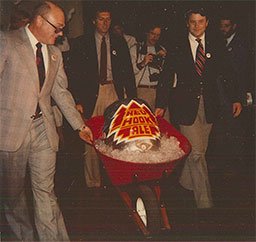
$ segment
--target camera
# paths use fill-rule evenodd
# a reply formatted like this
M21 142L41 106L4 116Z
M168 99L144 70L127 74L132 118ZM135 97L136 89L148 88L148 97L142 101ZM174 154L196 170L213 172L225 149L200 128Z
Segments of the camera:
M160 77L159 73L152 73L154 74L150 74L149 77L150 82L154 82L159 81L159 75Z
M163 57L159 55L152 54L153 58L152 63L151 61L148 65L153 68L160 70L162 69L163 61L164 61L164 57Z

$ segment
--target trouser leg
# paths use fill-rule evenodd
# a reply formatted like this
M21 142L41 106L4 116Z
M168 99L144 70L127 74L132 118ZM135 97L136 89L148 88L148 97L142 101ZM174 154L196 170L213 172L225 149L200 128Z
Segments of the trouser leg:
M95 150L93 146L86 144L85 145L84 166L84 171L86 183L88 187L100 187L101 185L100 163L100 161Z
M191 126L180 125L180 129L182 134L187 137L190 142L192 146L192 150L185 162L183 170L180 178L180 182L183 187L190 190L193 190L196 203L198 208L208 208L213 206L210 186L209 182L207 165L205 155L207 148L209 135L213 124L209 124L205 121L203 101L202 99L199 106L198 114L194 124L190 125Z
M56 152L51 149L46 133L46 130L43 121L39 120L37 124L34 124L34 128L31 132L31 149L29 159L29 165L31 177L31 181L32 189L34 200L34 208L35 224L37 229L38 235L40 240L47 241L68 241L69 239L64 222L62 214L57 203L57 199L54 193L54 180L56 161Z
M99 159L95 150L92 145L85 144L84 166L84 171L86 183L88 187L100 187L101 185L100 163L100 159ZM118 98L115 89L114 84L110 84L106 85L100 85L99 87L99 91L97 101L93 112L92 117L96 116L100 116L104 114L105 109L114 102L118 100Z
M27 169L27 163L29 150L28 141L28 136L19 150L15 152L6 152L0 151L0 174L1 206L6 219L11 229L19 240L28 241L34 241L35 239L33 229L31 222L31 218L29 215L28 205L26 200L25 189L25 180Z

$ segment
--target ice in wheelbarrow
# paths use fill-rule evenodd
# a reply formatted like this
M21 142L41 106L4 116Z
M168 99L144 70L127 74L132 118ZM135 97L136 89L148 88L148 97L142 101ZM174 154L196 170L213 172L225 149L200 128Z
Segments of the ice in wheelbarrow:
M126 99L115 102L107 108L104 114L104 118L103 137L95 141L95 147L100 152L110 157L124 161L146 163L162 163L178 159L184 155L184 151L180 148L180 144L177 138L173 136L166 136L161 133L158 124L157 119L152 112L149 106L144 100L135 98L136 99Z
M98 149L101 153L106 155L115 159L132 162L141 163L162 163L167 162L171 160L175 160L180 158L181 157L185 154L183 150L179 147L180 142L178 141L176 137L171 136L169 137L163 136L160 141L160 146L158 150L149 150L146 152L142 152L138 150L134 151L132 151L125 149L120 150L106 144L103 139L98 139L95 144L96 149Z

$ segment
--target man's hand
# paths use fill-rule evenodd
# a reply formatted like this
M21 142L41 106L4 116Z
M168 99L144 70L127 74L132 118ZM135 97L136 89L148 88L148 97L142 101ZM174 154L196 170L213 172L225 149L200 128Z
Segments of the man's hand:
M76 107L76 108L80 113L81 114L85 113L84 112L83 107L81 104L77 104Z
M235 103L233 103L233 116L234 118L239 116L242 110L242 106L241 103L237 102Z
M93 142L93 135L91 129L87 126L85 126L80 132L79 130L79 135L81 139L90 144L94 143Z
M153 54L149 53L145 55L143 62L142 62L145 67L147 64L152 62L153 60Z
M157 117L158 116L163 117L165 112L165 109L161 108L156 108L155 111L155 116Z
M157 52L157 56L158 55L162 57L166 57L167 52L164 50L160 50Z

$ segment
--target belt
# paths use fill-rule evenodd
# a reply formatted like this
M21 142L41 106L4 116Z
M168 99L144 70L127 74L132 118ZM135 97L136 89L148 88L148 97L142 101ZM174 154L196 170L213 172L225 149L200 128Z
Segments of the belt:
M36 113L30 117L31 119L35 120L41 117L42 116L42 112L38 112L40 113Z
M113 82L113 80L107 80L99 83L101 84L99 85L105 85L114 83Z
M138 85L138 88L145 88L156 89L157 85Z

